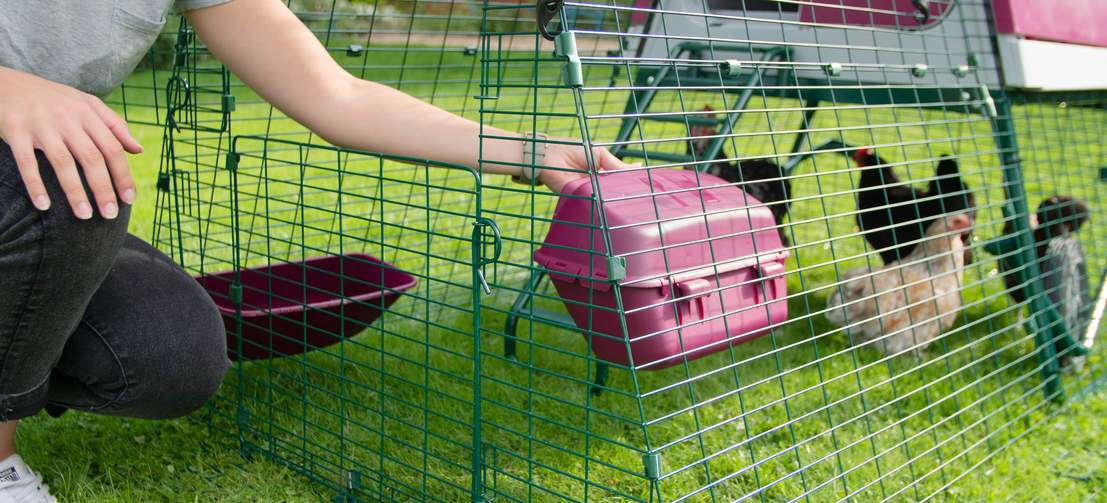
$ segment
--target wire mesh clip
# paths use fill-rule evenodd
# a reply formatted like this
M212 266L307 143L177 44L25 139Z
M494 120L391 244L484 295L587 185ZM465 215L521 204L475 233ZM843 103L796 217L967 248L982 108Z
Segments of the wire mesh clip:
M162 171L164 172L159 172L157 180L156 185L157 190L167 193L171 191L171 177L170 173Z
M719 63L719 71L726 77L735 77L739 75L742 66L740 61L736 60L726 60Z
M648 453L643 455L643 461L646 478L653 480L656 480L660 478L662 471L662 464L661 453Z
M990 118L997 118L998 113L995 101L988 90L987 86L981 86L980 89L981 97L983 104L984 113Z
M607 277L609 281L620 281L626 279L627 273L627 263L625 257L607 257L606 259Z
M555 40L555 55L568 59L563 69L566 86L578 87L583 86L583 73L581 61L577 51L575 36L572 31L561 31Z
M928 70L928 65L920 63L913 66L911 72L914 77L921 78L927 74Z
M834 77L838 77L842 74L843 66L841 63L835 62L825 64L824 68L828 76Z
M536 17L538 29L542 36L548 40L554 41L556 36L562 31L550 31L548 25L561 9L563 5L563 0L538 0L536 7Z
M225 157L225 166L227 170L232 171L236 171L239 163L240 158L240 154L236 152L228 151Z
M181 68L185 65L189 46L191 42L190 32L182 25L178 32L174 47L174 68Z

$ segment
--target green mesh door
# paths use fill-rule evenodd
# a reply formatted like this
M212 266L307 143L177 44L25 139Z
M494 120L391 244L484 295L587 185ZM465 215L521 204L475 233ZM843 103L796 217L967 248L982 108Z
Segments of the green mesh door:
M285 465L353 501L406 500L460 501L472 492L478 361L475 357L477 265L495 253L495 232L480 224L480 181L473 171L430 161L346 151L325 145L253 95L209 57L182 24L173 75L165 84L168 103L155 242L207 287L223 311L234 368L203 419L232 438L245 456L263 456ZM341 32L340 26L362 25L371 17L308 11L302 14L350 70L363 72L462 114L472 98L456 85L444 85L450 74L464 81L473 69L449 60L470 61L475 56L469 47L431 49L446 35L419 35L420 27L377 18L378 31ZM424 21L449 27L452 11L447 7ZM465 44L475 44L475 36L458 34Z

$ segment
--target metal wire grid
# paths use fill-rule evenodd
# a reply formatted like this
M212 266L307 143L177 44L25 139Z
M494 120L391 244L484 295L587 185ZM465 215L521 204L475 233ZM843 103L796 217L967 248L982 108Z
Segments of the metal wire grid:
M452 500L469 492L471 420L473 375L472 350L472 303L459 285L459 270L468 271L471 285L471 213L476 197L473 173L438 175L444 168L425 163L417 166L397 165L382 158L282 143L272 139L237 138L234 150L241 156L236 170L237 248L239 266L285 263L313 255L368 253L416 277L419 284L372 326L371 331L341 345L315 350L306 355L269 361L238 373L238 421L244 450L277 454L312 476L365 499L392 499L421 494ZM355 324L342 338L362 332L365 326Z
M342 13L343 3L303 15L346 67L492 125L589 138L588 144L640 150L645 170L702 166L713 158L690 153L693 126L715 126L720 163L767 158L791 166L792 195L785 230L792 243L787 267L789 318L764 337L662 370L647 370L650 362L619 366L590 356L588 338L605 337L601 327L583 331L563 315L564 303L546 281L536 281L532 256L543 240L557 198L545 192L421 163L414 167L306 143L316 141L245 92L188 39L186 57L174 75L188 74L186 91L212 90L209 98L169 103L178 127L168 131L159 243L195 273L301 260L312 254L366 251L418 276L419 284L362 335L299 356L239 364L233 382L208 411L213 425L238 439L244 452L272 456L353 500L451 501L475 496L520 501L592 501L613 497L637 501L935 499L1045 420L1049 396L1073 393L1103 373L1095 355L1076 377L1043 379L1035 338L1020 325L1025 306L1009 300L981 240L971 245L978 261L963 270L963 305L956 324L931 346L929 355L890 357L850 346L848 337L825 322L825 298L848 267L882 264L855 228L857 168L841 154L873 146L903 179L925 184L942 154L953 154L976 199L975 233L982 241L995 236L1004 221L1030 217L1009 207L1013 183L1002 169L1012 148L995 137L1017 138L1029 205L1053 190L1093 200L1098 187L1085 176L1058 176L1057 166L1070 159L1087 175L1099 173L1103 97L1094 93L1069 97L992 95L980 89L997 79L985 36L965 26L987 21L986 4L960 1L939 26L953 33L833 25L849 43L790 42L797 30L823 23L796 21L783 4L755 15L651 10L624 4L565 3L559 22L577 38L581 82L565 81L566 54L557 54L524 23L531 6L488 4L483 18L464 3L437 3L426 9L414 2L376 11ZM483 267L488 236L471 234L482 218L495 222L503 249ZM678 17L701 23L707 38L665 31ZM778 31L771 40L717 34L756 25ZM792 44L788 59L761 60L761 46ZM466 40L473 15L485 23L476 56ZM682 43L701 45L698 55L670 58ZM1103 270L1103 258L1089 252L1089 271ZM847 52L841 67L821 55ZM677 82L655 87L666 68ZM925 73L907 54L926 54ZM593 384L605 367L611 369L608 382ZM665 48L661 56L649 57L651 43ZM505 353L505 339L516 345L514 359ZM765 302L727 310L766 308ZM520 310L519 293L533 296ZM459 61L480 58L480 69ZM916 41L925 51L903 50Z
M668 370L647 371L653 362L637 362L637 368L617 372L598 398L578 391L602 371L562 317L548 315L562 300L546 288L522 309L489 297L482 306L490 313L534 318L525 328L484 326L486 333L518 340L518 361L501 361L499 348L488 355L508 368L528 371L525 376L491 378L483 384L526 394L526 400L488 401L485 411L498 408L515 413L527 428L490 423L485 426L503 434L488 441L497 496L526 501L536 498L571 501L612 496L636 500L674 501L934 498L1024 433L1021 423L1063 392L1040 380L1045 364L1036 354L1034 338L1019 327L1023 305L1007 301L980 240L994 235L993 226L1028 213L1002 215L1014 181L1002 171L1013 149L995 138L1017 135L1019 144L1040 127L1021 123L1010 129L1011 107L994 111L995 99L985 88L999 81L986 33L987 4L958 1L959 12L942 20L948 31L905 31L902 27L838 26L797 20L776 3L759 12L711 12L699 3L659 2L643 34L571 29L573 36L615 37L626 50L617 55L560 54L567 77L551 72L531 82L545 93L573 91L572 109L561 97L549 100L580 116L580 134L652 169L699 167L716 158L692 153L695 126L713 126L724 163L769 159L796 169L783 177L793 185L786 230L795 246L788 265L790 318L763 338ZM837 154L874 146L903 178L921 184L932 180L939 157L952 154L977 201L972 248L978 262L965 268L958 322L935 342L927 358L883 357L851 348L843 334L824 322L825 298L852 265L881 266L854 224L859 170ZM520 262L500 260L501 269L524 268L544 233L532 231L532 221L546 221L549 209L539 205L516 221L506 212L495 217L505 234L530 247L518 255ZM517 87L533 64L500 57L492 50L495 89ZM564 6L595 11L592 17L616 19L635 7L566 2ZM556 124L549 109L527 105L523 124ZM512 120L502 102L483 116L488 123ZM570 469L541 462L555 452L578 460ZM766 46L782 47L785 58L765 59ZM503 281L499 287L527 291L531 284ZM548 326L569 328L569 334L553 338ZM874 6L842 9L889 15ZM575 421L566 425L566 409L576 411ZM795 2L800 9L830 2ZM1057 144L1087 141L1069 136ZM557 429L576 442L559 441ZM533 66L550 62L539 54Z

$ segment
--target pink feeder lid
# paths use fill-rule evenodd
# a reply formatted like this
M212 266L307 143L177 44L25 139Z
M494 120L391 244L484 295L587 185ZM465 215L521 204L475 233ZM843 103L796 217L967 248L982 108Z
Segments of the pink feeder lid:
M608 277L603 225L606 219L613 255L626 260L626 277L619 285L642 287L661 286L669 281L682 281L746 267L776 265L787 258L788 252L782 246L771 211L759 201L737 187L716 176L691 170L653 169L608 174L575 180L563 188L544 246L534 252L534 259L559 279L573 282L579 275L603 281ZM604 220L600 218L595 203L593 180L599 185ZM610 285L581 279L582 284L605 291Z

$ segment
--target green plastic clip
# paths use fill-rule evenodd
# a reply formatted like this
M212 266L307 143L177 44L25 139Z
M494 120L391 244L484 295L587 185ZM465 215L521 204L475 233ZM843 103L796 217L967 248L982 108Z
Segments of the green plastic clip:
M234 112L236 108L236 100L234 95L228 93L222 96L222 109L224 113Z
M583 72L580 58L577 51L575 36L572 31L565 30L558 34L555 40L555 55L569 59L563 68L565 82L567 86L578 87L583 86Z
M259 451L259 448L253 443L247 440L245 433L250 430L250 421L251 415L249 411L246 407L240 406L236 408L235 420L238 431L239 449L240 455L247 459L252 458L253 454Z
M236 408L236 425L240 427L244 427L250 423L250 414L247 408L241 406Z
M237 283L230 286L228 292L228 296L231 301L236 304L241 303L242 299L242 285Z
M363 488L362 480L362 476L358 470L348 470L347 475L347 489L352 492L358 491Z
M158 178L156 184L156 188L160 191L168 193L171 188L171 174L164 172L158 174Z
M824 68L828 76L837 77L841 75L843 70L843 67L841 63L834 62L835 63L826 64Z
M928 70L928 65L920 63L913 66L911 72L913 76L919 78L923 77L927 74Z
M966 77L969 73L970 69L969 65L961 65L953 69L953 73L956 77L961 78Z
M226 159L225 163L228 170L232 171L236 171L239 161L240 155L236 152L227 152Z
M350 57L355 57L360 56L363 50L363 46L356 44L350 44L346 49L346 55Z
M969 66L975 68L980 66L980 59L978 54L974 52L970 52L967 56L967 62Z
M643 455L643 461L645 474L648 479L655 480L660 478L662 470L662 462L660 453L648 453Z
M627 266L625 257L607 257L606 262L608 276L608 280L613 281L620 281L626 279L626 270Z
M178 32L177 39L174 46L174 68L180 68L185 65L190 41L189 32L182 30Z

